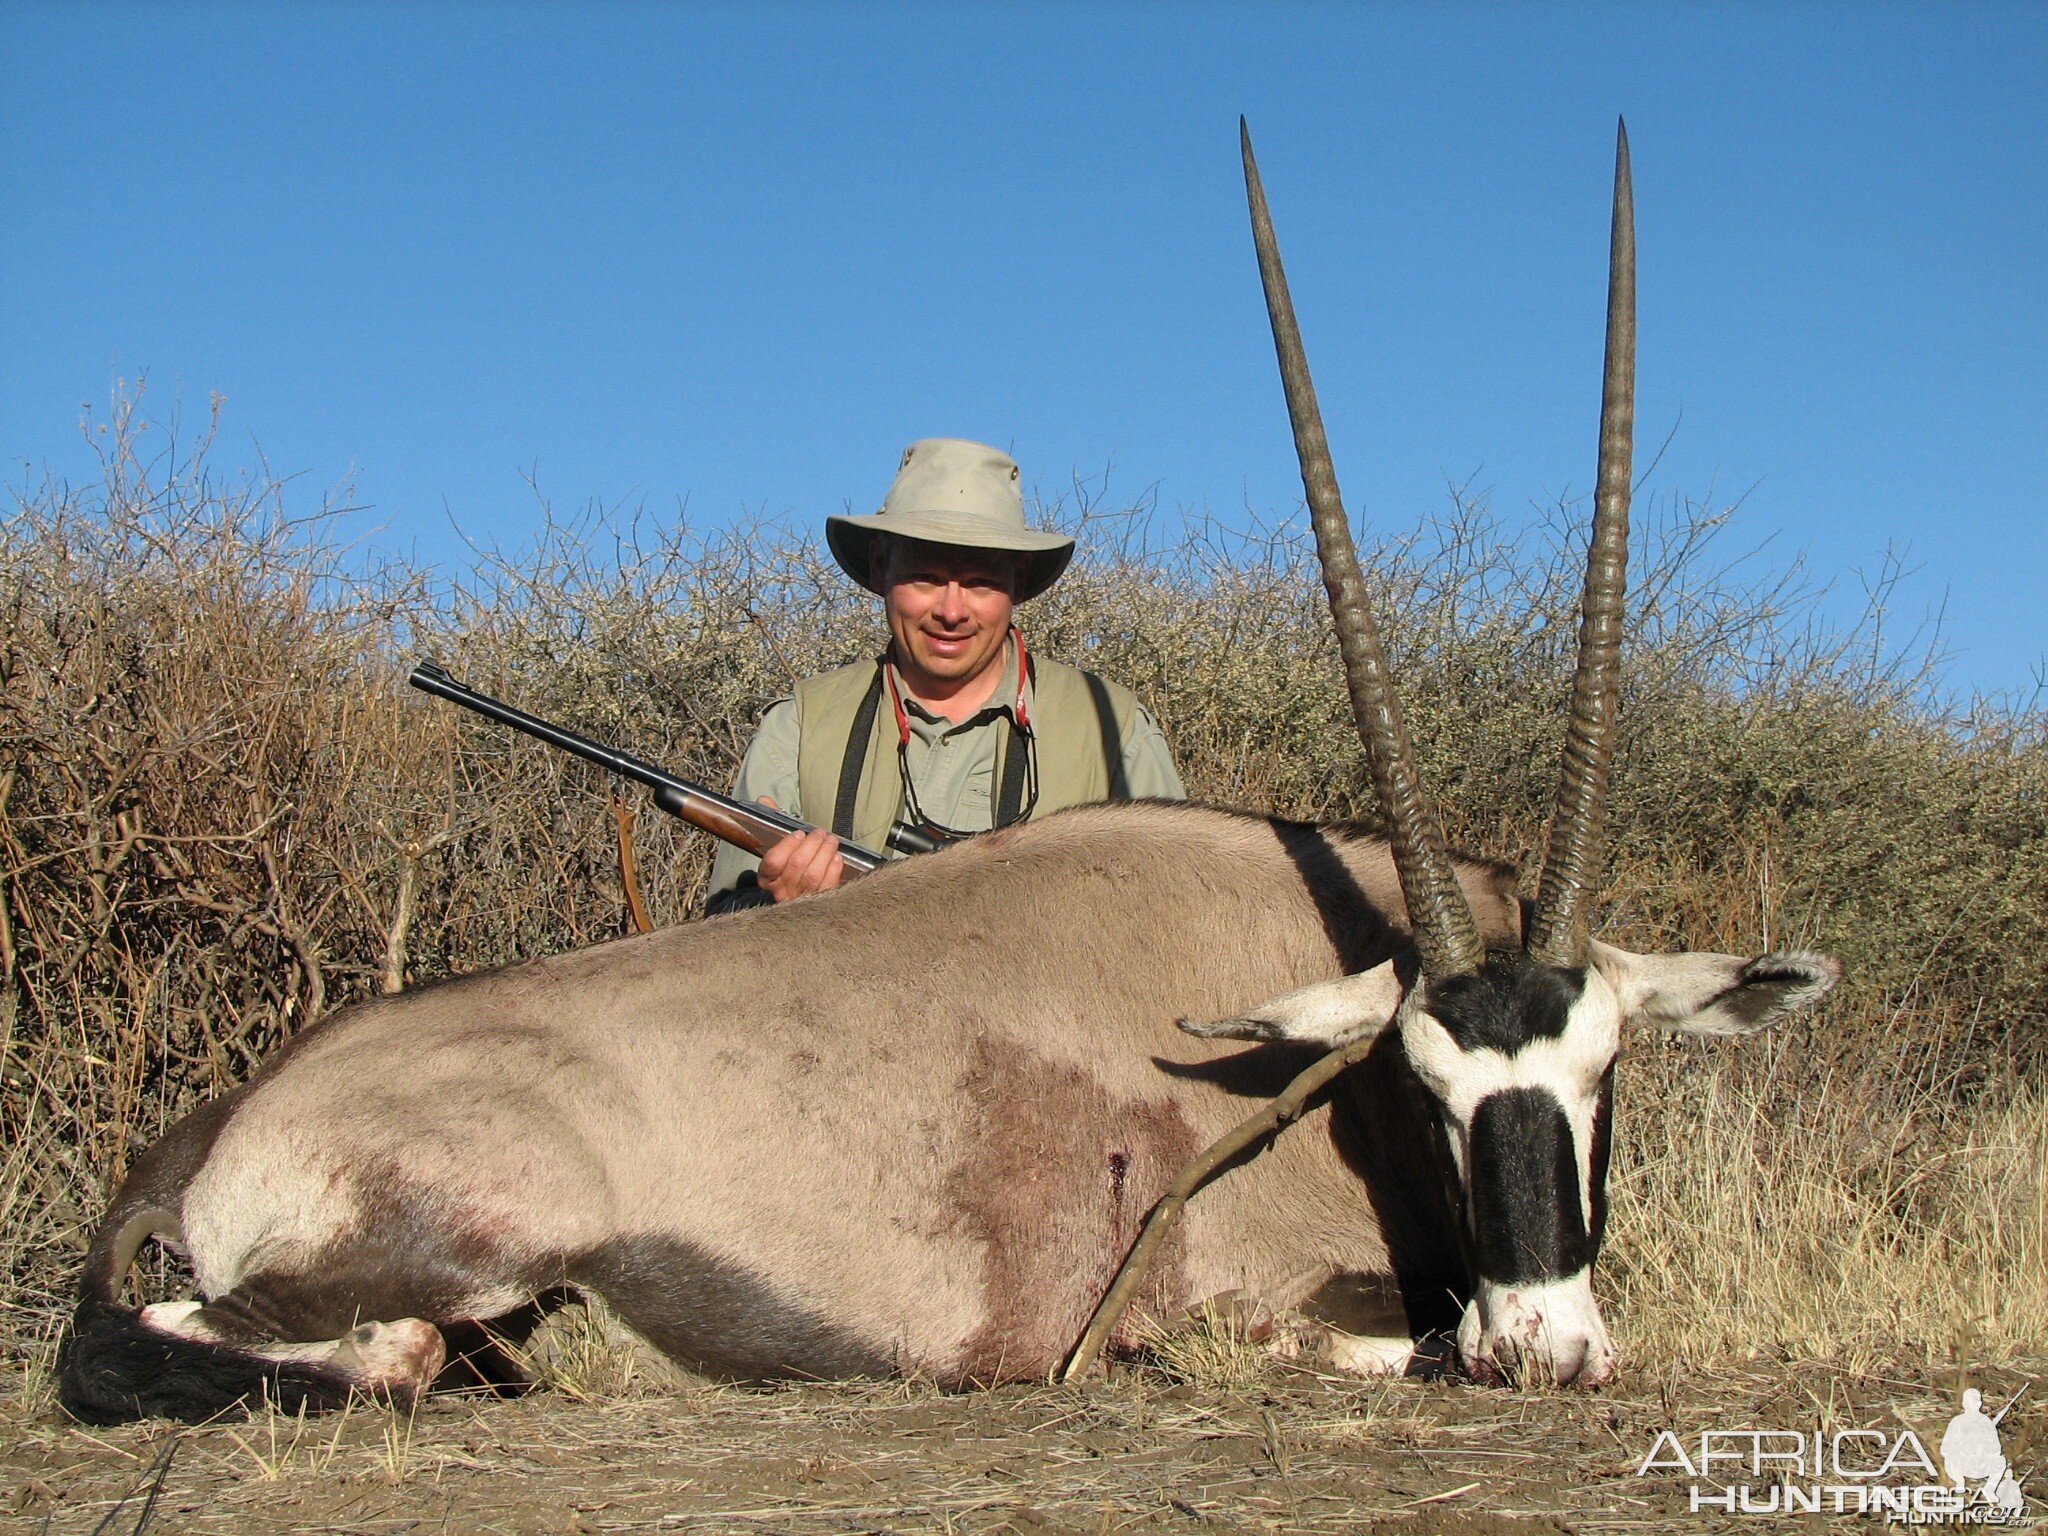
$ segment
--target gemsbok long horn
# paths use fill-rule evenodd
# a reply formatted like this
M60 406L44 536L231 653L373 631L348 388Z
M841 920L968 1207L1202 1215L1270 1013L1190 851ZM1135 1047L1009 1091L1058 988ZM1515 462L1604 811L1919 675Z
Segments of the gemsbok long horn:
M1603 873L1609 776L1619 698L1620 653L1625 615L1628 521L1631 489L1635 334L1635 249L1629 155L1625 121L1618 129L1612 220L1602 408L1594 514L1580 624L1577 668L1570 696L1567 734L1551 832L1525 947L1533 959L1555 967L1577 967L1585 962L1588 919Z
M1454 874L1437 821L1426 800L1384 649L1368 606L1363 575L1358 562L1246 124L1241 117L1241 146L1255 245L1305 489L1356 724L1365 745L1424 973L1438 978L1477 971L1485 952L1468 904Z

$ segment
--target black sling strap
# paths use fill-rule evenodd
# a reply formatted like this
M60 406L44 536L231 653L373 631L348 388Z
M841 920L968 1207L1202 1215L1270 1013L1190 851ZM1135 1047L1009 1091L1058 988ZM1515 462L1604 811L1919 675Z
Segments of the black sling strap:
M1009 736L994 822L996 828L1008 827L1018 820L1023 804L1031 746L1013 717L1010 721Z
M856 711L843 758L836 795L832 829L842 840L854 840L854 819L859 788L883 690L883 663L878 661L872 680Z
M999 829L1014 824L1019 818L1022 810L1032 744L1018 725L1014 709L1009 720L1008 742L1004 756L1003 775L998 794L993 826ZM1027 657L1027 683L1036 684L1036 657Z

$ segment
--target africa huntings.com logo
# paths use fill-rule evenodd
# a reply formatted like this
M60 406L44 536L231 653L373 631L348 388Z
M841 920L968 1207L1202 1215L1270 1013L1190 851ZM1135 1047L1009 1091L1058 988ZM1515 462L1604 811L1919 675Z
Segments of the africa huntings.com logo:
M1998 1426L2025 1392L2024 1387L1995 1414L1985 1412L1979 1389L1968 1388L1938 1443L1939 1464L1913 1429L1716 1429L1699 1431L1689 1442L1670 1429L1662 1430L1634 1472L1636 1477L1681 1477L1691 1480L1686 1499L1691 1512L1769 1515L1820 1513L1880 1515L1890 1524L2026 1527L2032 1525L2022 1480L2005 1456Z

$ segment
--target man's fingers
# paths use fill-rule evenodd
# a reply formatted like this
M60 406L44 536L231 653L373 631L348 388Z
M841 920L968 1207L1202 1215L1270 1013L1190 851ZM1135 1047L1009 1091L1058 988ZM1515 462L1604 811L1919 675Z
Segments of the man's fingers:
M817 833L790 834L762 853L758 878L763 887L776 894L778 900L788 898L779 888L791 879L793 871L801 865L807 841L816 837Z
M802 881L806 893L835 888L840 882L844 867L839 838L828 832L820 832L816 849L811 851Z
M837 886L844 874L844 862L839 850L839 838L822 828L784 838L762 855L759 882L779 902Z
M803 835L785 873L785 881L796 888L798 894L807 894L836 885L843 861L839 852L839 839L829 832L818 830Z
M763 852L760 859L759 878L764 885L781 878L787 869L801 839L800 835L792 834L775 843Z

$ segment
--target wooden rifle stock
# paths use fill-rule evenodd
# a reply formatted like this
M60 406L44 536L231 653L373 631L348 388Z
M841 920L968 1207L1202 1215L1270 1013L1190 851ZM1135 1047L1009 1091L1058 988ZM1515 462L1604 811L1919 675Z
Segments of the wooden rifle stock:
M460 683L434 662L417 663L407 678L411 686L489 718L650 788L657 807L757 857L789 835L813 830L809 824L779 809L742 802L668 773L638 759L529 714ZM899 822L889 833L889 847L905 853L935 852L945 841ZM849 873L864 873L885 862L885 855L843 839L840 850Z

